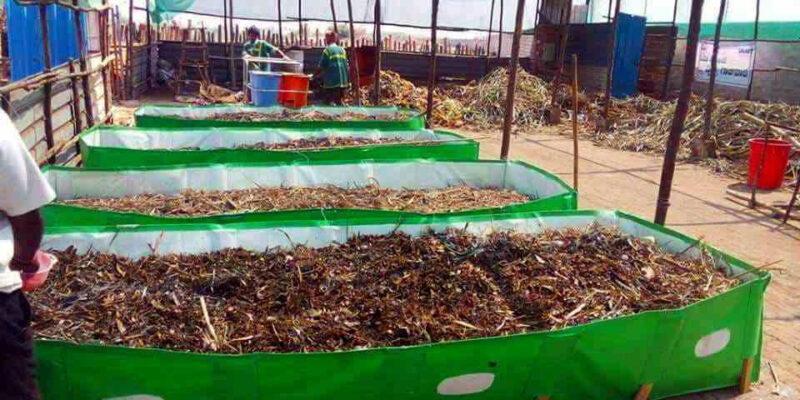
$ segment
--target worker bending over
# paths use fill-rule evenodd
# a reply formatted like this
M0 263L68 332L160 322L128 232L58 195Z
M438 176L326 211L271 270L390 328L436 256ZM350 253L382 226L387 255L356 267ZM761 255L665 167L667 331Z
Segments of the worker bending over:
M270 58L274 58L276 55L285 60L290 60L280 49L267 41L259 39L260 37L260 31L256 26L252 26L247 29L248 40L244 45L243 56L248 55L252 57ZM248 70L259 69L262 71L271 71L270 63L263 62L259 63L251 62L248 66Z
M334 32L328 32L325 37L327 47L323 50L318 69L314 76L314 79L321 75L323 80L322 85L322 98L324 103L334 105L342 105L345 91L349 86L349 64L345 50L337 44L338 40L338 35Z
M31 317L31 308L21 290L23 283L39 270L39 260L43 254L37 254L43 235L43 224L38 209L54 199L55 194L29 153L13 123L5 113L0 110L0 182L4 188L0 192L0 248L13 236L13 256L9 261L10 249L6 248L0 250L0 266L0 399L29 400L39 400L40 396L36 382L32 335L30 327ZM29 286L26 290L35 289Z

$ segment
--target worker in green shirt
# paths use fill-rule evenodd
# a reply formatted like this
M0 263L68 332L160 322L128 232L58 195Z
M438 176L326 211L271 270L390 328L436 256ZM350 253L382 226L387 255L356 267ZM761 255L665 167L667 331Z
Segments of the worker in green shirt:
M244 45L243 57L245 54L254 57L271 58L276 55L285 60L290 60L280 49L267 41L259 39L260 37L260 31L257 26L252 26L247 29L248 40ZM248 68L250 70L258 68L262 71L271 71L270 63L259 63L251 62Z
M342 105L345 91L349 86L349 64L346 52L342 47L337 44L338 40L338 35L334 32L328 32L325 37L327 47L323 50L319 65L318 71L315 73L314 78L322 76L322 96L324 103L332 105Z

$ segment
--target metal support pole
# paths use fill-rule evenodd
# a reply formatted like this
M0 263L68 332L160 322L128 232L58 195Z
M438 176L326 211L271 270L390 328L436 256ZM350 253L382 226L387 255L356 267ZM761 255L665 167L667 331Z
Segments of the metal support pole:
M704 128L703 133L701 146L702 150L701 159L710 156L716 159L716 152L711 141L711 119L714 108L714 93L717 69L718 55L720 38L727 0L721 0L717 23L715 29L715 33L712 53L710 70L709 85L706 99Z
M352 8L352 0L347 0L351 45L351 50L353 57L353 69L355 73L355 82L353 83L354 97L357 105L361 106L360 80L360 73L358 61L358 55L356 51L357 46L356 43L356 36L354 26Z
M48 150L54 148L54 142L52 122L52 83L48 82L43 85L43 109L44 113L43 120L45 132L45 138ZM43 52L43 60L44 68L43 73L50 73L52 68L50 52L49 33L47 21L47 5L39 5L40 26ZM50 164L54 164L56 160L55 154L48 159Z
M108 36L109 32L109 11L106 7L100 15L101 22L100 25L101 29L100 42L101 55L104 61L108 57L109 51L109 40ZM103 122L106 122L106 118L111 115L111 94L112 92L109 87L108 69L108 65L102 67L103 92L105 108ZM103 7L107 4L108 0L102 0Z
M134 99L134 85L133 78L134 80L133 67L133 47L135 26L133 19L134 6L133 5L133 0L129 0L129 17L128 32L127 61L127 77L126 82L128 86L128 99Z
M376 55L375 69L374 90L374 104L379 106L381 97L380 88L380 78L382 55L382 50L381 19L381 0L375 0L375 33Z
M693 0L692 4L684 67L682 84L665 152L657 203L655 222L661 225L665 224L669 203L677 153L689 104L694 76L703 4L703 0Z
M283 32L282 23L282 16L281 1L283 0L277 0L278 22L279 47L282 49L284 48Z
M426 127L430 129L432 122L432 113L436 80L437 65L437 44L438 16L439 0L432 0L431 39L432 44L429 59L428 88L426 110Z
M234 50L235 50L234 44L236 41L234 26L234 19L233 0L228 0L228 9L230 36L230 40L228 43L228 51L230 55L229 60L229 73L231 77L231 86L235 88L237 80L236 78L235 57L236 55ZM243 87L242 90L246 92L246 88Z
M501 153L501 159L508 159L510 147L510 140L511 128L514 117L514 105L517 75L518 63L522 30L522 24L524 12L525 0L518 0L516 13L515 28L512 44L511 55L509 70L509 78L506 97Z
M298 39L300 44L304 44L305 42L303 33L303 29L302 8L302 0L298 0L298 21L299 35L299 39Z
M611 28L608 52L608 61L604 97L604 106L603 117L607 122L610 108L611 96L611 89L613 82L612 76L614 67L617 41L616 32L618 25L618 16L619 18L621 0L617 0L615 9L613 22Z
M502 51L503 31L503 24L504 4L504 0L500 0L499 20L498 39L498 44L497 59L499 63L501 56Z
M332 17L333 23L334 32L338 33L337 21L335 8L334 1L335 0L330 0L330 4Z
M749 100L751 99L752 89L753 84L755 75L757 54L758 44L759 31L760 15L760 10L761 0L756 0L756 10L754 30L754 39L753 37L754 45L753 63L752 70L750 80L748 84L746 95L746 99Z
M86 73L89 69L87 63L87 54L84 39L83 25L81 22L81 14L79 10L74 10L73 15L75 22L76 34L76 38L79 54L79 64L81 73ZM86 114L87 125L90 129L94 124L94 116L89 79L88 75L81 76L81 82L84 98L84 106ZM77 6L79 1L73 0L73 5Z
M151 32L150 9L150 1L146 0L145 13L146 11L146 30L147 60L146 71L147 81L147 85L148 89L152 87L152 68L151 64L152 60L152 43Z
M674 34L671 38L669 48L669 57L665 72L664 78L662 84L661 96L661 100L665 100L667 95L671 70L673 62L676 45L677 37L676 21L678 5L678 0L674 0L674 5L671 25L671 29Z

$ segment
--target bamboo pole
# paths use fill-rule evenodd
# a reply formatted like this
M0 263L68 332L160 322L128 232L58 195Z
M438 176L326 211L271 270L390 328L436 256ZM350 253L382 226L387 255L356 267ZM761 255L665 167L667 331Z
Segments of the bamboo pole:
M666 148L659 189L655 219L655 223L662 225L665 224L669 203L677 153L689 103L694 76L703 2L703 0L693 0L692 4L684 67L682 84Z
M698 155L702 158L709 156L716 158L716 151L711 141L711 119L713 111L715 107L714 102L714 92L716 79L718 56L720 38L727 0L721 0L714 40L711 60L709 84L706 100L704 127L701 148L703 153Z
M761 0L756 0L756 11L754 28L753 47L754 51L753 56L753 62L751 75L750 80L748 84L746 95L746 99L749 100L751 99L752 89L753 84L755 75L757 54L759 32L760 14L760 10Z
M152 43L151 32L150 9L150 1L146 0L145 12L146 14L146 46L147 52L146 59L147 63L146 67L147 85L148 89L152 87L152 72L151 68L152 55L152 51L151 47Z
M330 5L333 23L334 32L338 34L338 30L336 14L334 2L334 0L330 0Z
M87 54L84 41L84 37L83 26L81 22L81 13L77 10L73 10L73 16L75 21L76 39L78 47L80 68L81 72L84 72L88 70L87 61ZM87 125L90 129L94 124L94 116L91 93L88 76L82 76L81 81L84 97L84 106L86 114ZM77 6L79 1L73 0L73 5Z
M52 124L52 83L45 83L43 90L44 92L43 104L44 114L43 118L45 133L45 138L48 150L52 149L54 145L53 129ZM40 26L43 52L44 73L50 73L52 67L51 62L49 36L49 31L47 21L47 6L39 5ZM57 161L54 155L49 158L49 163L53 164Z
M300 45L305 44L305 41L303 33L302 4L302 0L298 0L298 27L299 41Z
M576 54L572 54L573 70L572 98L573 106L572 120L573 140L573 187L577 192L578 188L579 158L578 127L578 112L579 108L578 89L579 86L578 81L578 58Z
M432 44L429 59L428 86L426 109L426 127L429 128L431 127L433 103L434 99L434 93L436 81L437 63L437 54L438 46L434 45L437 43L438 17L439 0L432 0L431 39Z
M506 97L501 153L501 159L508 159L510 147L510 140L511 128L514 117L514 104L516 87L518 63L524 11L525 0L518 0L516 13L515 28L512 44L511 55L509 70L509 78Z
M133 78L134 80L133 67L133 54L134 32L135 29L133 17L133 11L134 9L133 0L129 0L129 14L128 35L127 58L127 78L126 83L128 84L129 98L134 99L134 85Z
M490 64L491 56L490 58L491 37L492 33L493 23L495 4L495 0L492 0L491 3L490 17L487 42L486 59L486 64L485 73L488 74L490 70Z
M282 17L281 0L277 0L278 23L279 47L282 49L284 48Z
M610 108L611 96L611 89L613 82L613 73L617 43L616 31L618 26L618 16L619 18L621 0L617 0L615 8L614 17L611 29L608 48L608 58L605 84L603 117L607 122Z
M380 89L380 78L382 55L382 48L381 21L381 0L375 0L375 34L376 56L375 69L374 90L375 105L379 105L381 96Z
M664 78L662 84L661 96L661 100L666 100L669 82L676 44L677 38L676 20L677 14L678 4L678 0L674 0L673 12L671 26L671 36L673 31L675 33L671 38L669 48L668 61L665 72Z
M741 395L749 391L751 386L751 377L753 368L754 360L752 357L749 357L744 360L742 365L742 369L739 381L739 391Z
M499 20L498 39L498 45L497 58L498 62L500 61L502 52L503 26L504 3L504 0L500 0Z
M79 92L78 87L77 77L73 77L70 84L72 93L72 100L74 136L79 135L82 130L82 120L80 106L80 96ZM68 63L70 73L74 74L76 71L74 63L74 59L70 59Z
M347 0L350 33L351 51L353 55L353 68L355 72L355 81L353 84L354 97L357 105L361 107L360 79L360 73L358 59L358 55L356 51L357 46L356 43L356 35L354 25L352 9L352 0Z
M109 42L108 38L109 30L109 8L106 7L108 0L103 0L102 4L104 8L99 17L101 21L100 25L101 29L100 42L100 51L104 61L107 59L109 50L108 48ZM103 86L104 106L105 104L104 114L110 115L111 111L111 102L112 92L110 89L108 74L108 64L104 64L101 71Z

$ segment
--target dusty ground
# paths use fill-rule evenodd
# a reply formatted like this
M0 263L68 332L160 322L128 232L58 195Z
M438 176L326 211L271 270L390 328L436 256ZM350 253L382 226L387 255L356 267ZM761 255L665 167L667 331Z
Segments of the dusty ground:
M705 241L758 266L774 263L773 279L767 291L764 331L765 336L760 380L748 394L739 395L736 390L722 390L680 397L685 400L708 399L800 399L800 286L800 228L784 226L766 214L751 210L741 200L731 201L724 191L730 188L749 196L741 182L710 173L706 168L689 164L679 164L676 170L669 212L667 219L668 226L696 237L703 237ZM654 214L662 159L651 155L614 150L593 145L590 141L580 140L579 208L621 209L650 219ZM510 158L524 160L554 172L571 185L573 178L572 139L560 134L561 128L544 128L532 133L522 133L512 138ZM498 158L500 153L500 130L493 132L461 132L481 142L481 158ZM138 102L117 106L115 114L115 123L127 124ZM759 194L759 200L769 204L775 201L788 201L789 192ZM143 102L168 103L170 97L159 93ZM800 222L794 221L795 226L800 227Z
M680 163L676 169L669 213L667 219L668 226L704 240L757 266L780 261L773 267L782 269L773 273L773 280L766 293L765 337L760 382L753 385L753 391L740 397L734 389L681 397L681 399L800 399L800 264L800 229L780 225L779 221L729 200L725 193L726 189L745 190L738 181L712 174L703 167ZM649 155L602 148L582 139L579 144L579 208L621 209L650 219L654 216L662 159ZM510 158L525 160L552 171L571 184L573 180L572 139L559 134L559 129L545 128L533 133L524 133L512 138ZM500 153L500 131L491 134L468 132L462 133L481 142L481 158L497 158ZM759 200L769 203L775 200L788 201L789 193L783 192L759 195ZM779 382L776 386L769 363Z

